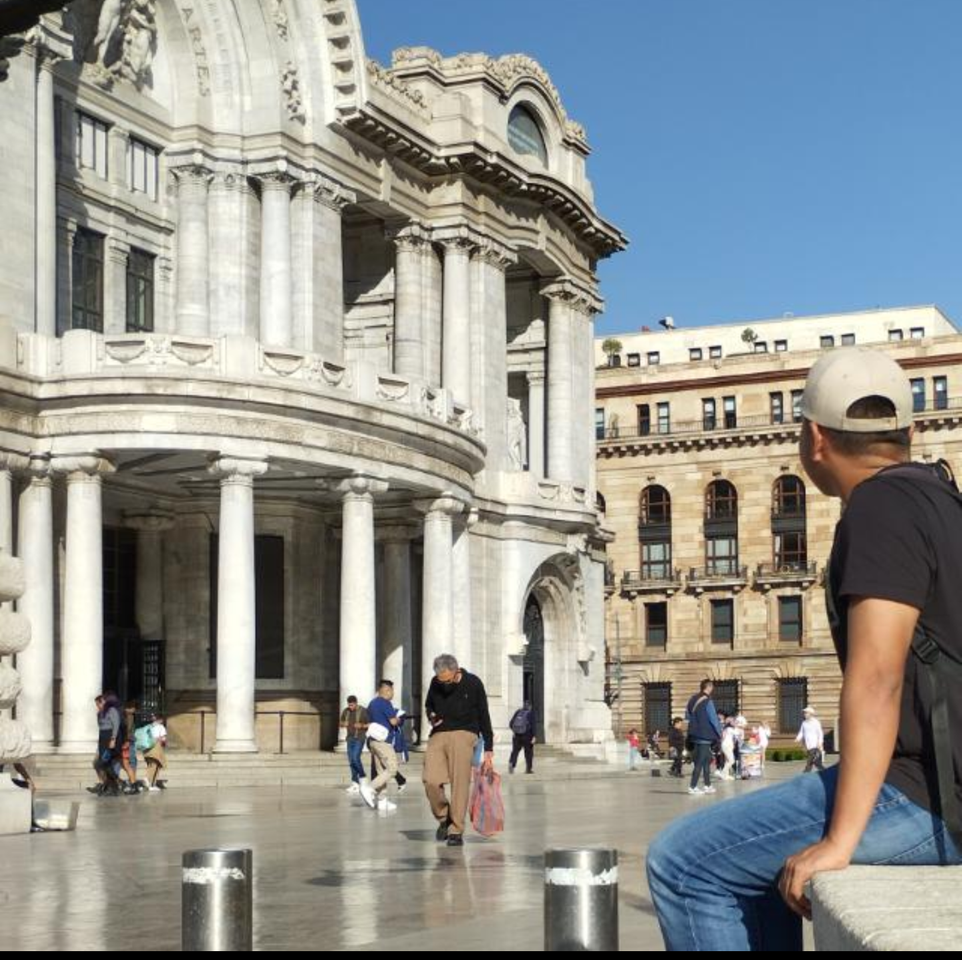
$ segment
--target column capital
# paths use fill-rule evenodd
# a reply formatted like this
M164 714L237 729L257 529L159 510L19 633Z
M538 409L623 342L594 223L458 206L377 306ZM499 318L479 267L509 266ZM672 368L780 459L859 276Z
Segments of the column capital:
M575 311L591 316L603 312L604 302L594 289L581 284L571 278L562 277L542 285L541 294L554 303L560 303L568 305Z
M434 240L443 247L446 255L455 255L472 256L479 246L479 241L470 231L465 228L452 231L442 231L434 235Z
M0 450L0 472L8 472L12 474L25 474L29 468L30 462L30 458L24 455L10 451Z
M106 245L107 249L107 256L109 260L115 263L126 266L131 252L131 244L123 240L108 236Z
M263 193L275 192L290 195L293 187L300 181L288 171L278 169L255 174L251 176L252 180L258 184Z
M54 473L65 475L68 482L79 482L100 481L103 476L116 472L115 466L108 460L96 454L69 456L55 456L51 462L51 468Z
M299 182L295 187L295 191L302 196L310 197L319 204L340 214L347 207L357 202L357 195L339 183L321 174L312 174Z
M229 168L212 171L210 180L211 184L220 190L244 192L251 192L252 188L246 175L238 169Z
M174 178L181 189L190 187L207 189L214 179L214 171L201 163L190 163L171 168L170 173Z
M412 221L412 222L391 228L387 231L388 239L394 243L398 252L417 253L424 253L432 246L432 235L430 229L420 222Z
M158 510L140 511L125 511L123 517L124 526L140 532L157 533L165 532L173 528L175 524L175 514L170 511Z
M491 266L503 272L518 262L518 255L507 246L491 238L484 238L475 249L474 257L477 261Z
M547 376L546 371L542 369L543 370L532 370L525 373L528 385L533 387L542 386L546 383Z
M343 495L344 502L357 501L373 501L374 497L387 492L389 484L382 480L361 474L357 474L336 484L334 489Z
M417 526L401 522L379 524L376 531L376 541L388 544L408 544L414 541L419 535L419 530Z
M426 519L437 518L445 518L452 519L462 514L467 508L467 504L450 494L444 494L434 499L428 498L415 501L414 505L417 510L425 515Z
M221 480L222 484L232 484L253 485L254 480L265 475L270 470L268 461L251 458L231 457L226 457L213 458L208 467L208 472L213 476Z

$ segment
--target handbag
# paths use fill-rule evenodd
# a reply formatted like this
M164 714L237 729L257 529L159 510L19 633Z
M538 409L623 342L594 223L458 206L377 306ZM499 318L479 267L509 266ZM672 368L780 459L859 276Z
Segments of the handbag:
M486 773L475 770L470 807L471 823L477 833L486 838L491 838L502 832L505 826L505 810L501 786L501 776L493 771Z

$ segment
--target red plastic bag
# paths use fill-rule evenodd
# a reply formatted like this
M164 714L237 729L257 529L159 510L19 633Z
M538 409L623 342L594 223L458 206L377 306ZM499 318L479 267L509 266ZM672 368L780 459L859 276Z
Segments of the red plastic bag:
M470 806L471 822L476 832L487 839L503 832L505 824L505 811L502 793L500 775L492 771L486 775L479 769L475 769Z

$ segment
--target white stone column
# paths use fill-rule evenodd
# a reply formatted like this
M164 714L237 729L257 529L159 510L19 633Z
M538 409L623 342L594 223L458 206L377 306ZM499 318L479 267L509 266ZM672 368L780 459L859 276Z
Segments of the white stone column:
M125 527L137 531L137 575L135 609L136 620L141 639L145 641L158 641L164 639L164 533L174 526L174 515L164 511L149 511L142 513L127 512L124 516Z
M273 347L291 347L293 343L291 213L291 188L294 181L287 173L275 172L257 177L261 190L261 230L260 339L263 344Z
M401 526L379 531L379 538L384 544L385 565L384 596L385 619L381 647L381 675L395 682L395 701L408 713L412 711L413 669L413 627L411 542L414 532L409 528Z
M542 481L545 477L545 431L546 419L545 396L545 375L543 371L532 371L527 374L528 392L528 410L529 470L535 479Z
M468 239L460 237L443 241L444 260L442 359L442 386L451 392L456 401L469 407L471 403L471 279L470 263L474 243Z
M471 511L463 516L463 520L457 524L453 546L453 567L452 571L453 585L453 631L452 635L453 653L461 664L473 672L479 672L475 660L472 575L473 569L471 554L472 548L472 538L471 531L478 521L478 511Z
M230 335L257 338L260 325L260 298L252 303L247 291L253 275L251 247L254 241L252 235L258 230L250 211L255 201L255 187L238 169L229 168L218 172L212 177L208 198L210 261L210 337L220 337Z
M424 291L425 257L433 252L426 231L419 225L411 225L398 232L394 238L396 251L395 276L394 354L394 371L400 376L415 379L427 379L425 334L426 318L424 308Z
M377 671L377 637L374 496L387 491L387 484L359 474L343 482L338 489L343 494L342 505L343 512L340 601L340 702L342 706L352 694L363 704L374 697Z
M558 284L543 291L550 303L548 331L548 354L547 443L548 455L547 472L549 480L569 483L573 478L574 430L582 427L573 420L575 412L573 374L573 329L574 321L570 295L564 285Z
M23 562L26 578L26 589L18 604L18 611L30 621L32 634L31 645L17 657L23 690L17 705L18 717L30 728L35 753L49 753L54 749L55 737L54 709L55 663L55 604L53 490L49 458L33 457L30 462L19 501L18 553Z
M217 657L217 711L215 753L257 753L255 705L256 665L256 593L254 481L268 472L268 465L265 461L225 457L212 463L210 471L221 480L218 571Z
M62 715L60 750L64 753L90 754L96 750L98 732L94 698L102 692L103 674L103 475L114 470L106 460L92 456L54 459L54 471L66 475L67 490L66 559L61 639Z
M199 166L178 167L173 171L178 185L178 213L176 275L176 332L186 336L206 337L210 335L210 245L208 211L209 189L213 174L210 170Z
M36 115L36 308L35 326L38 334L54 337L57 333L57 157L53 66L57 58L41 46L37 58Z
M444 653L452 653L454 628L454 580L453 519L464 511L464 504L451 496L443 496L435 500L423 501L415 505L425 515L424 528L423 610L421 669L423 694L425 698L434 675L433 664L435 658ZM426 734L430 729L425 714L422 718L422 731Z
M106 245L105 282L104 287L105 304L104 332L109 335L126 334L127 326L127 273L130 254L130 245L114 238L108 238Z

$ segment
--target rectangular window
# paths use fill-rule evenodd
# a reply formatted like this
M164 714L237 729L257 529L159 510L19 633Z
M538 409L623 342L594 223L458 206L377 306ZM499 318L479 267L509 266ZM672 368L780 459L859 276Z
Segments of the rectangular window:
M846 334L842 336L842 346L852 346L856 345L856 334Z
M780 392L770 394L771 424L784 424L784 395Z
M754 345L754 352L757 354L766 354L769 352L768 347L768 343L764 341L757 341Z
M724 600L711 600L711 609L712 643L715 644L732 646L734 642L734 600L728 599Z
M949 409L948 385L948 381L947 377L935 377L934 384L935 409L942 411Z
M775 534L775 564L777 572L786 572L804 571L807 566L807 536L804 532L781 532Z
M672 685L668 683L648 683L643 685L644 705L644 734L652 734L657 731L663 733L670 729L672 716Z
M737 576L739 571L738 556L738 540L734 537L709 537L706 542L706 549L707 571L709 576L718 577L730 577Z
M724 408L725 428L729 430L737 428L737 404L736 397L731 396L723 399Z
M81 329L102 333L104 320L104 236L81 228L74 238L72 261L72 313L71 328L75 330Z
M641 359L640 354L634 353L628 355L628 368L636 368L641 366Z
M902 342L904 339L904 334L903 330L899 329L894 329L889 331L889 336L888 338L890 342Z
M731 717L739 716L740 711L740 683L736 680L714 681L714 688L712 699L718 713Z
M792 408L793 422L797 423L801 423L803 419L802 406L803 406L804 390L796 390L792 392Z
M668 628L668 604L664 602L645 604L646 630L646 646L650 649L665 649L667 644Z
M649 352L647 356L647 361L649 366L656 366L660 364L661 360L661 356L659 352Z
M602 441L606 439L605 416L605 410L602 408L597 408L595 412L595 429L596 441Z
M154 271L155 257L145 252L133 248L128 259L126 285L127 306L126 319L126 329L128 333L154 333Z
M920 340L925 338L925 333L926 333L924 328L911 328L911 339L916 340Z
M155 148L137 139L131 139L128 145L127 158L128 168L127 172L128 182L128 188L133 192L146 194L152 201L158 200L159 166L159 160L160 152Z
M101 178L106 180L108 176L108 126L103 122L85 113L78 111L76 117L76 164L78 168L92 170Z
M820 339L820 345L822 349L829 349L834 348L835 344L835 336L822 336Z
M716 401L713 399L702 399L703 413L703 428L707 431L714 431L717 427L717 416Z
M691 362L698 362L703 360L703 352L702 348L692 348L689 352Z
M913 401L913 408L915 413L922 413L926 411L927 397L926 381L923 379L913 379L911 382Z
M709 356L710 354L710 359L721 359L723 356L723 350L721 346L714 346L710 348Z
M800 729L804 719L803 711L808 704L808 679L794 678L778 680L779 733L786 735L796 735Z
M650 405L646 404L638 406L638 431L640 436L649 436L651 433L651 410Z
M285 544L284 537L260 536L255 537L255 572L256 594L255 602L256 618L255 675L258 680L285 680ZM219 581L218 570L219 536L213 533L210 537L210 589L211 601L210 620L210 679L217 679L217 622Z
M671 433L671 426L670 403L664 402L658 404L657 408L658 418L658 433L664 435Z
M647 581L670 581L672 574L672 564L671 543L664 541L642 543L642 580Z
M781 642L788 643L801 644L803 636L803 610L801 597L780 597L778 602L779 610L779 637Z
M788 352L788 340L779 340L775 342L775 352L777 353Z

